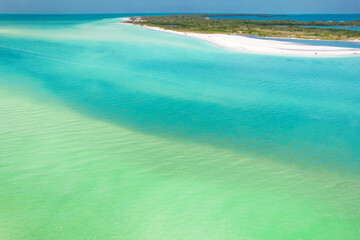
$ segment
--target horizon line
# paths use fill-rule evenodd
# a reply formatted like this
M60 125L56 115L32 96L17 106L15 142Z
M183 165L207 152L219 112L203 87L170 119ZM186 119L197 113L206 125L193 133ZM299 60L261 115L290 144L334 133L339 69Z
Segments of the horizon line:
M0 15L95 15L104 14L102 15L111 14L254 14L275 15L273 14L282 15L287 15L285 14L292 15L325 15L329 14L336 15L355 15L359 14L360 16L360 13L258 13L252 12L254 13L242 12L225 12L227 13L221 12L125 12L103 13L99 12L101 13L0 13Z

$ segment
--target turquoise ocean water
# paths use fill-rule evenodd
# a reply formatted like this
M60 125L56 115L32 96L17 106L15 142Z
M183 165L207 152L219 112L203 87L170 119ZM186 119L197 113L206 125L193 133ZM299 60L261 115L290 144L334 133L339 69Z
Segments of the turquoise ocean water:
M336 58L308 58L247 54L221 48L199 40L117 23L123 15L0 15L0 206L0 239L358 239L360 235L360 85L360 58L356 56Z

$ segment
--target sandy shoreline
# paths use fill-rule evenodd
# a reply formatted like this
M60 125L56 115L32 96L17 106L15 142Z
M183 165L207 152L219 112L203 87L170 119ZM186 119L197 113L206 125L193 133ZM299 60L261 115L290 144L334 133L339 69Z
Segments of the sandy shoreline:
M211 34L193 33L168 30L157 27L142 26L151 30L160 31L195 38L207 41L219 46L235 50L252 53L280 55L303 56L309 56L313 57L324 56L349 56L360 55L360 49L354 48L327 46L319 46L297 43L289 41L280 41L269 39L261 39L238 35L222 34ZM125 17L123 20L127 20Z

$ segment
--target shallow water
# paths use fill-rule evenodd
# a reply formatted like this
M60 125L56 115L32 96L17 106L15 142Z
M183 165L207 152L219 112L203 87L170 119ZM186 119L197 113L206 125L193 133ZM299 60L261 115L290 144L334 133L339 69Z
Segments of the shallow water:
M360 193L358 189L360 164L360 81L359 57L335 58L302 58L246 54L223 49L200 40L144 29L140 27L116 24L121 16L95 16L87 18L53 16L25 19L20 16L15 20L3 19L0 23L0 204L4 207L0 211L0 239L280 239L357 239L360 235Z
M360 42L358 41L346 41L332 40L334 41L328 40L317 40L301 39L281 38L269 37L263 38L265 37L260 37L256 35L251 35L253 36L247 36L251 38L265 39L269 39L278 41L289 42L298 43L307 45L320 46L328 46L339 47L348 48L359 49L360 47Z

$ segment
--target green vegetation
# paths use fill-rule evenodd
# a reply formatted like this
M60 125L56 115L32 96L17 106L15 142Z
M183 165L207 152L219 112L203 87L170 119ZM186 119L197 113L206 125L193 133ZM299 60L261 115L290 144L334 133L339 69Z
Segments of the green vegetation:
M310 39L333 40L356 40L360 39L360 31L355 31L343 29L313 28L305 28L301 26L360 26L360 20L344 22L329 22L317 21L305 22L289 20L256 20L234 19L210 19L211 17L224 16L228 15L210 14L192 14L190 15L149 16L130 18L129 23L142 25L159 27L171 30L188 32L209 33L241 34L244 35L257 35L261 37L280 37L293 38ZM231 16L236 16L238 15L232 14Z

